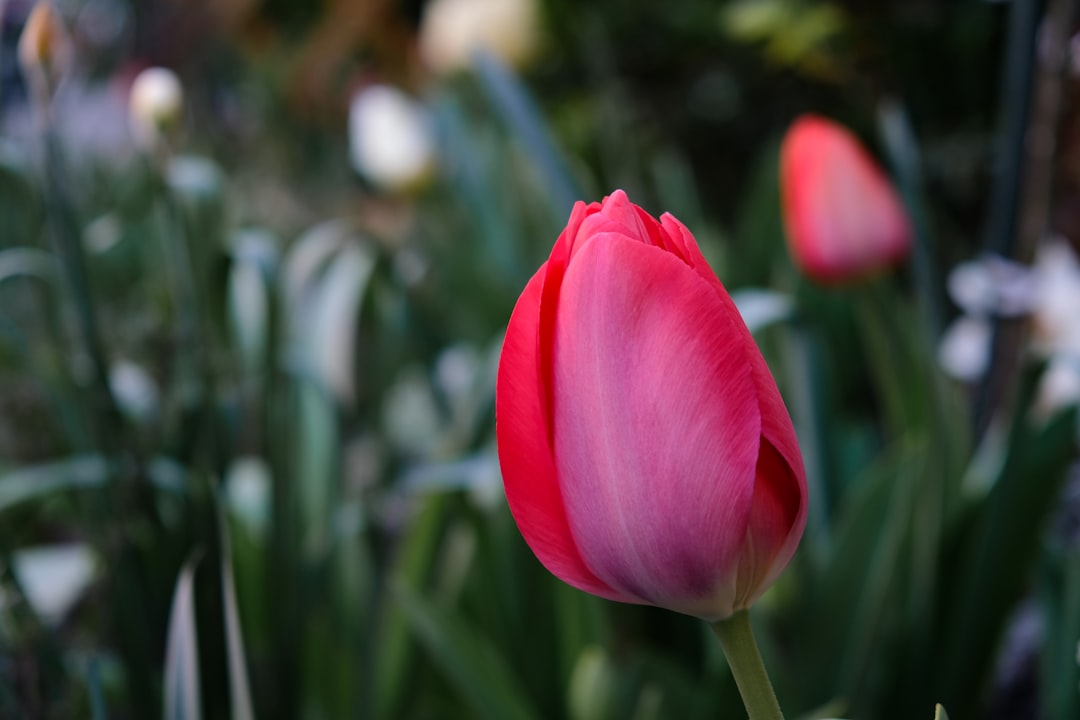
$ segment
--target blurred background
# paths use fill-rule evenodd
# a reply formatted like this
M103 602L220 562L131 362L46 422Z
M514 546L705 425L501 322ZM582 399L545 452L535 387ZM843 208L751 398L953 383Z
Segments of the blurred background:
M595 0L57 0L40 13L29 0L0 0L0 718L569 718L573 720L742 717L743 709L719 647L703 622L655 609L611 604L564 586L542 568L522 541L503 499L494 439L493 392L501 335L519 291L547 255L576 200L597 201L618 187L654 215L670 210L692 230L758 339L796 422L811 484L808 532L793 565L753 611L762 650L788 717L930 718L938 701L956 718L1080 718L1080 488L1073 466L1080 378L1080 268L1072 249L1080 239L1080 21L1075 1ZM778 168L780 138L802 113L823 114L852 129L886 170L905 202L916 236L910 259L869 280L823 286L804 276L786 252Z

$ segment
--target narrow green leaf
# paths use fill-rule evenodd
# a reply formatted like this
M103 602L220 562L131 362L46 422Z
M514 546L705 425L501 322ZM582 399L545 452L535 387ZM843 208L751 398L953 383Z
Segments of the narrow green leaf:
M794 301L790 295L781 292L759 288L742 288L732 292L731 297L751 333L757 333L771 325L791 319L795 311Z
M356 230L351 222L341 219L333 219L321 223L311 228L299 236L292 244L284 262L281 279L286 299L286 305L290 308L301 308L304 301L304 296L311 288L314 280L324 271L335 254L355 236Z
M538 717L507 664L490 643L451 610L436 607L408 589L399 587L396 594L418 640L432 659L472 708L476 717L491 720L530 720Z
M99 660L95 657L91 657L86 667L86 678L88 697L88 703L90 708L91 720L107 720L108 716L104 696L99 665Z
M309 558L320 556L329 550L332 527L331 520L339 494L339 433L337 411L327 392L313 381L301 378L297 380L295 390L300 429L297 439L299 445L297 455L296 481L299 491L302 547Z
M236 344L243 366L250 371L254 372L259 370L265 357L270 328L270 298L264 277L257 266L249 262L237 260L230 269L227 294L228 312Z
M940 703L935 706L935 713L934 720L949 720L949 717L945 709Z
M568 713L571 720L605 720L613 717L613 692L615 684L615 670L605 651L596 645L585 648L580 655L571 676L567 695Z
M919 301L924 321L922 328L929 338L939 338L943 327L943 299L935 259L937 254L929 224L928 215L923 193L920 153L907 113L901 104L895 101L882 102L879 108L879 123L880 133L902 197L911 219L915 238L911 262Z
M527 91L514 74L489 53L481 51L474 57L474 64L483 88L497 111L514 135L522 144L534 165L543 175L550 192L554 212L560 217L566 217L581 194L567 169L538 109Z
M58 280L56 262L55 258L49 253L37 248L20 246L7 248L0 251L0 284L18 277L25 277L37 279L50 286Z
M379 623L374 647L378 663L375 669L376 719L387 720L397 716L402 697L408 688L411 651L408 621L400 604L393 596L385 598L383 614ZM423 504L408 527L395 558L391 575L393 583L410 588L422 587L430 574L443 537L447 511L447 495L434 493L422 499Z
M107 462L99 455L82 455L48 463L25 467L0 476L0 513L20 503L37 499L59 492L100 487L104 485L111 471ZM183 493L185 471L173 460L161 457L152 459L147 468L150 479L158 489L175 493Z
M946 574L946 596L950 602L946 651L942 658L940 693L947 704L959 704L977 696L992 666L994 650L1010 611L1026 586L1047 513L1057 496L1066 467L1075 458L1076 418L1072 407L1038 429L1031 427L1028 415L1039 373L1032 373L1027 377L1019 400L1008 443L1008 454L1000 475L985 502L978 506L969 541L955 559L955 572Z
M243 636L236 595L236 587L232 565L232 555L229 528L221 498L219 494L216 501L219 531L221 539L221 569L223 605L232 720L254 720L253 704L251 699L249 678L245 656Z
M201 720L201 711L197 634L194 600L194 576L199 557L193 554L183 566L175 587L170 613L164 673L164 720Z
M375 267L375 250L367 244L349 244L338 253L319 286L306 324L309 328L304 345L310 350L308 359L319 380L343 404L351 404L355 398L355 362L358 316L362 299Z

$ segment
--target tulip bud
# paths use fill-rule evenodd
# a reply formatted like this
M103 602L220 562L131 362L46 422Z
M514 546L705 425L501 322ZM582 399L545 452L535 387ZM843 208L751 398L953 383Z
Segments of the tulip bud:
M491 53L508 66L520 69L526 66L537 54L540 46L540 14L537 0L432 0L425 10L420 31L420 51L427 63L437 72L448 73L468 68L475 54L482 50Z
M808 115L798 119L787 132L781 148L780 175L784 221L789 249L795 263L808 277L823 283L837 283L859 279L901 261L908 254L912 234L907 215L895 190L882 171L852 134L840 125L820 117Z
M355 95L350 105L349 122L349 137L352 160L355 170L376 186L392 192L403 192L422 186L430 179L435 165L435 143L429 117L423 107L396 88L384 85L372 85L363 89Z
M18 57L21 69L35 99L40 104L47 104L53 93L70 66L72 59L72 43L62 18L51 2L43 1L35 5L27 20L18 44Z
M129 115L130 125L136 144L145 149L150 150L160 147L169 131L179 124L183 108L183 92L181 84L175 73L169 69L158 67L151 67L140 72L133 82L129 97Z
M496 426L499 456L509 507L529 547L550 571L574 587L614 601L655 605L715 622L750 606L772 583L792 558L804 529L807 510L806 475L793 427L772 375L726 290L708 266L689 230L668 213L656 220L617 191L600 203L576 205L548 260L530 280L515 307L506 332L497 379Z

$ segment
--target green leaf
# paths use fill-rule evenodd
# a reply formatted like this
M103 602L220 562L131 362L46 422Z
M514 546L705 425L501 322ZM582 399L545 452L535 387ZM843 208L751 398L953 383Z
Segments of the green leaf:
M236 595L236 586L232 565L232 556L229 530L221 497L217 495L216 502L219 531L221 539L221 568L224 620L232 720L254 720L254 713L250 690L249 676L245 657L243 636Z
M309 351L308 361L321 383L344 405L351 404L355 399L355 356L357 348L357 330L361 301L374 270L376 258L375 250L367 244L355 243L346 246L337 254L317 289L307 321L309 329L304 345Z
M96 657L91 657L87 663L86 674L86 681L91 720L107 720L107 712L104 697L99 661Z
M376 718L385 719L396 717L401 697L409 685L410 653L409 622L400 603L388 596L376 636L375 653L379 660L375 680ZM395 558L390 582L405 587L422 587L430 574L442 541L447 512L447 495L439 493L427 496L407 529Z
M238 253L230 269L227 294L228 312L237 348L243 365L250 373L261 370L265 361L270 333L270 293L265 275L257 260L243 253Z
M1000 475L984 502L976 506L970 533L953 562L952 573L946 568L947 640L941 668L941 695L947 704L961 704L977 696L992 666L994 650L1012 607L1026 587L1046 516L1059 492L1066 467L1075 458L1076 408L1070 408L1040 427L1032 427L1028 414L1039 372L1032 372L1027 377L1019 397L1008 442L1008 453Z
M435 663L472 708L476 717L491 720L531 720L539 717L530 704L506 662L489 642L461 618L450 610L436 607L406 588L399 587L396 593L415 636Z
M105 459L98 455L84 455L22 468L0 476L0 513L20 503L38 499L60 492L100 487L104 486L112 471ZM159 457L151 460L147 468L150 479L159 490L180 494L184 491L184 469L171 459Z
M935 711L934 720L949 720L949 717L945 709L940 703L935 706Z
M615 684L615 670L609 658L603 649L598 646L589 646L582 651L571 675L567 695L568 713L571 720L605 720L613 717L613 692Z
M731 297L751 333L757 333L774 324L789 320L794 316L794 302L790 295L776 291L758 288L742 288L731 293Z
M164 720L201 720L201 706L197 636L194 599L194 574L199 557L194 554L183 566L175 587L169 621L164 674Z
M1068 547L1069 541L1054 543L1065 547L1053 547L1044 560L1041 574L1040 593L1047 631L1043 633L1043 641L1039 661L1040 673L1041 707L1045 720L1070 720L1080 716L1080 694L1076 691L1080 683L1080 665L1077 660L1080 647L1080 614L1076 613L1080 605L1080 550Z
M320 557L329 550L332 527L331 520L339 496L339 447L340 441L337 412L332 400L322 388L311 380L300 378L295 385L297 415L300 421L298 437L297 466L295 476L298 487L299 509L301 521L302 547L308 558Z
M58 276L55 258L49 253L33 247L10 247L0 251L0 284L17 277L27 277L39 280L51 287L58 281Z
M492 104L514 135L522 144L534 166L539 169L550 191L553 210L559 217L568 216L573 205L582 194L566 168L561 154L548 131L543 117L527 91L514 74L507 69L499 60L489 53L482 51L476 54L474 62L478 77Z

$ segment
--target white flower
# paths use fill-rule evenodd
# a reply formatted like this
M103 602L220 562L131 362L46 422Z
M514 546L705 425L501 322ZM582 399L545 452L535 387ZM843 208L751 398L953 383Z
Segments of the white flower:
M1048 418L1060 410L1080 402L1080 358L1072 357L1054 358L1043 372L1039 384L1035 404L1035 410L1041 417Z
M134 139L139 146L149 150L157 147L169 129L179 123L183 107L183 90L178 77L169 69L158 67L151 67L140 72L133 82L129 97L129 112L130 124Z
M540 13L537 0L432 0L425 9L420 30L420 51L426 62L437 72L448 73L468 68L475 54L481 50L487 51L509 66L520 69L535 57L541 44Z
M997 316L1012 317L1025 314L1030 317L1032 327L1031 350L1050 361L1040 381L1036 403L1036 410L1044 415L1080 401L1080 261L1069 244L1061 238L1050 238L1039 245L1034 264L1029 268L1000 258L990 257L959 264L950 275L947 285L953 299L965 312L944 333L939 347L938 360L944 370L958 379L969 382L979 379L988 370L991 348L991 318Z
M1080 357L1080 263L1071 247L1064 240L1056 239L1043 244L1040 248L1033 270L1035 277L1035 297L1033 305L1033 327L1036 349L1042 354L1048 356L1064 353Z
M160 404L158 387L151 377L141 366L126 360L119 360L111 366L109 374L109 385L121 410L130 418L144 421L153 418L157 413Z
M949 293L958 306L968 314L979 316L998 315L1013 317L1027 313L1033 305L1034 278L1030 269L1018 263L995 256L987 256L976 260L960 263L950 273L946 283Z
M430 118L423 107L398 89L384 85L371 85L361 90L352 99L349 115L349 135L351 159L355 170L375 185L386 190L400 192L422 185L431 175L435 162L435 144Z
M950 375L960 380L972 382L983 376L988 366L992 335L990 322L985 319L969 316L960 316L943 334L938 351L938 360L943 369Z
M24 548L15 552L12 558L14 571L20 582L27 601L42 620L50 625L57 625L75 605L94 579L98 569L97 557L87 546L82 544L60 544Z

